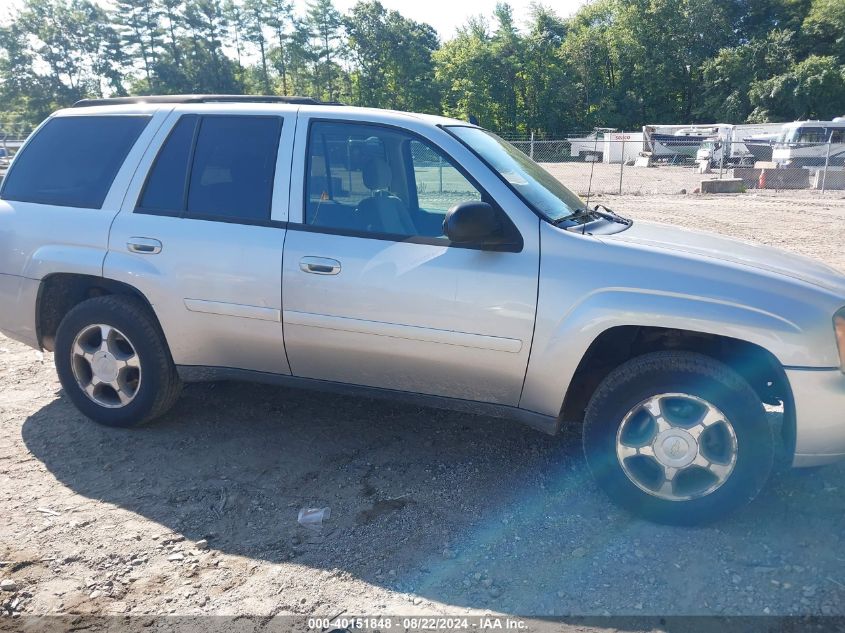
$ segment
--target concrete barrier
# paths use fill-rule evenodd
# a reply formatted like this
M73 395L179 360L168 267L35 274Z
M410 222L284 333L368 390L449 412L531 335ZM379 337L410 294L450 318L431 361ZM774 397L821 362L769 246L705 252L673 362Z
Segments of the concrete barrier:
M741 178L728 178L724 179L702 180L700 188L701 193L740 193L744 191L746 187Z
M731 174L733 178L741 179L747 189L757 188L758 186L761 169L757 168L741 167L743 168L734 168Z
M810 186L810 172L802 168L781 168L769 169L767 168L762 170L761 176L764 186L757 188L774 189L808 189Z
M824 187L825 190L845 190L845 171L828 169L826 177L823 170L816 171L811 180L811 186L813 189L820 190Z

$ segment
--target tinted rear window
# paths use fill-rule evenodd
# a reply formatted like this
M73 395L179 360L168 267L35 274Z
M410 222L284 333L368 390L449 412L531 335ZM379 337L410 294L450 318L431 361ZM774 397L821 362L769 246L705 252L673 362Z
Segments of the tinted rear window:
M135 142L149 121L148 116L71 116L55 118L47 122L16 158L2 188L2 199L85 208L101 208L115 176Z
M149 176L138 206L139 212L158 213L209 220L253 222L270 220L271 201L282 119L275 116L185 115L177 122L158 155Z
M274 175L280 134L281 119L277 117L239 116L209 116L203 118L196 144L188 195L187 216L255 220L269 219Z

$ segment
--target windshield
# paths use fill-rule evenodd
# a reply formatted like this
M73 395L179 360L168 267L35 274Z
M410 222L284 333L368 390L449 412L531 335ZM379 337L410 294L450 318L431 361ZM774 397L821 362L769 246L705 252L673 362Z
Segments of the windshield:
M821 127L794 127L785 129L782 133L779 142L783 144L816 143L823 143L827 141L826 130Z
M494 134L479 128L462 126L449 126L449 130L485 161L530 205L549 220L553 222L565 219L575 213L586 209L585 203L548 172L515 147Z

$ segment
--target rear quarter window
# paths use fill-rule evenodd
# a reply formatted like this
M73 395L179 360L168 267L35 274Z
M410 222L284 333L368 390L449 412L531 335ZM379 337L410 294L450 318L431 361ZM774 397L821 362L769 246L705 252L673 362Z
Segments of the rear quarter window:
M15 159L0 192L0 197L9 200L73 207L100 209L114 179L130 150L149 121L149 116L69 116L51 119L37 133Z

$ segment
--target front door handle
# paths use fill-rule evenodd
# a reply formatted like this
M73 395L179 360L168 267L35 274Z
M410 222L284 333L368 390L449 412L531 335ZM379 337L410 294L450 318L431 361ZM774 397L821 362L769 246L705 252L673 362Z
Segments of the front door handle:
M320 257L307 256L300 259L300 268L303 272L316 274L329 275L337 275L341 270L341 265L339 261L333 259Z
M141 254L157 254L161 252L162 248L162 243L156 239L141 237L131 237L127 243L127 247L130 252Z

